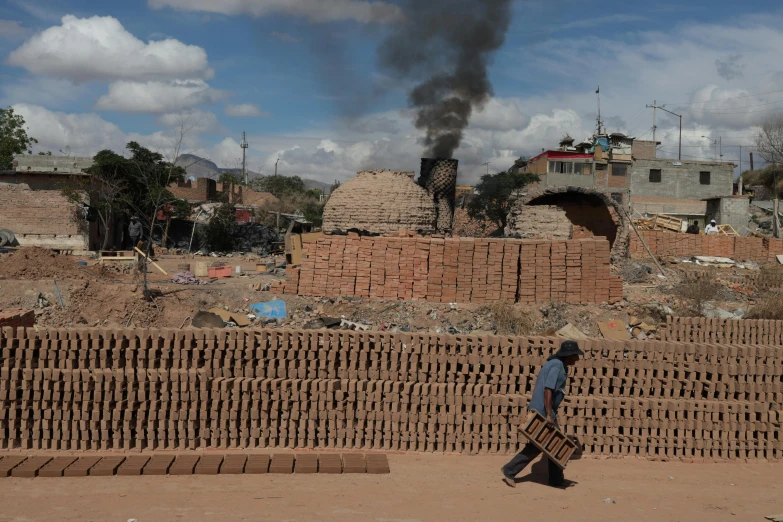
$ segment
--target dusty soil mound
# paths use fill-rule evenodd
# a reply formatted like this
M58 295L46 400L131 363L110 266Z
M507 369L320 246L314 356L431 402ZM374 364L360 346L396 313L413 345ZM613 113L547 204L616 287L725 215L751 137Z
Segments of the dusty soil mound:
M10 279L38 280L43 279L93 279L106 277L104 271L101 267L83 267L77 264L73 257L57 254L51 250L35 247L21 249L4 258L0 258L0 276Z

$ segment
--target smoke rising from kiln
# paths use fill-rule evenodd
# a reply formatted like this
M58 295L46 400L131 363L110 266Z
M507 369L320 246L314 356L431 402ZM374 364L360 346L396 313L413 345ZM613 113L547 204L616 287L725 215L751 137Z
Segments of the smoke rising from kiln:
M511 0L404 0L406 20L380 47L379 52L381 64L398 74L417 83L409 95L409 105L417 110L416 127L426 131L425 143L429 157L451 158L458 147L474 109L482 107L493 93L492 86L488 76L488 67L495 51L503 45L511 19Z

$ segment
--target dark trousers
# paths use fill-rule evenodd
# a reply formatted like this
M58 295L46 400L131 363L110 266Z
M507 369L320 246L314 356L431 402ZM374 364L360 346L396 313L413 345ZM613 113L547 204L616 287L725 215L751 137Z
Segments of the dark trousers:
M132 235L130 236L131 248L132 249L137 246L141 238L140 236L134 236Z
M503 474L510 478L514 478L533 460L542 453L537 447L530 443L528 443L519 454L518 454L507 464L502 469ZM553 462L547 458L548 466L549 484L555 486L560 486L564 481L564 477L563 470Z

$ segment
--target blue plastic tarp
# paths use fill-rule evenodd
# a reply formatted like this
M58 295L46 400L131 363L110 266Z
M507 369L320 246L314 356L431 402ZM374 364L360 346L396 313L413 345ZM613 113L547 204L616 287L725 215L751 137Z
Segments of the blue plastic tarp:
M250 305L250 308L257 317L263 317L271 319L282 319L287 317L286 304L283 300L274 301L263 303L258 303Z

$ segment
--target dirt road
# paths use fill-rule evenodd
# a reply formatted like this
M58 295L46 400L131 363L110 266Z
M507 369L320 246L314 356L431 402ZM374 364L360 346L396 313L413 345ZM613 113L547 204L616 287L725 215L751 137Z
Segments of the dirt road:
M135 517L139 522L264 520L327 521L450 521L563 520L592 522L633 521L744 522L764 520L764 516L783 512L783 465L764 463L716 463L704 464L662 463L637 460L581 460L570 463L566 476L578 484L564 491L546 487L546 467L536 462L532 475L526 471L514 490L501 483L498 470L507 457L468 457L416 455L390 455L392 475L288 475L185 477L90 477L82 479L0 479L0 521L125 521Z

